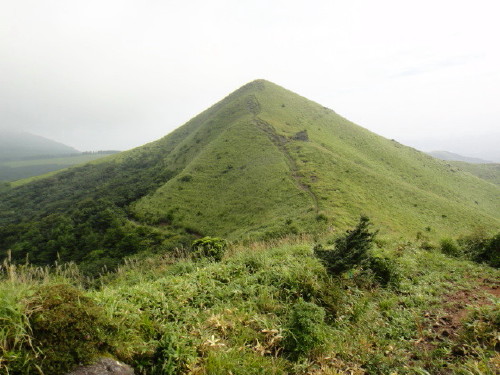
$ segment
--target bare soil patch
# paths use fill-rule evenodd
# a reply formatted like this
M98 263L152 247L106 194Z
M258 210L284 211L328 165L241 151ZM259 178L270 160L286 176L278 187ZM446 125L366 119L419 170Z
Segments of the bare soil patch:
M442 303L442 309L432 312L426 312L424 316L425 326L427 333L417 341L417 346L420 350L429 351L438 347L439 342L447 340L454 341L458 336L463 322L472 306L477 307L491 304L491 297L500 298L500 280L493 280L485 278L478 280L476 286L472 288L459 290L444 296Z

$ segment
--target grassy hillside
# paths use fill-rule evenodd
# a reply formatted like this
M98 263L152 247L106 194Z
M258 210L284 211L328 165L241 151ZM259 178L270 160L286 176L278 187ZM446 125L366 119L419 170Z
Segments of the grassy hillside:
M0 194L0 251L10 249L16 259L23 259L29 254L33 261L41 263L56 259L90 262L112 259L143 251L166 251L203 235L216 235L235 240L277 237L292 233L320 233L333 228L340 231L352 224L362 213L380 224L382 233L389 237L424 235L432 239L469 232L475 226L493 232L500 227L499 187L425 154L374 134L350 122L330 110L269 82L259 80L247 84L170 134L155 142L18 186Z
M450 161L449 164L453 166L462 171L467 172L482 179L492 183L500 187L500 163L478 164L473 164L464 162L456 161Z
M37 373L56 375L103 355L114 357L133 366L137 374L311 374L462 374L493 375L498 369L497 335L500 328L498 290L499 271L421 248L420 244L410 241L379 244L372 254L389 264L392 276L389 283L383 283L369 268L355 267L342 274L330 275L312 251L313 244L306 238L291 238L268 244L256 243L246 247L232 247L221 262L183 258L177 260L166 255L140 260L131 260L116 273L106 274L96 281L83 277L75 265L58 266L54 270L4 263L0 269L0 372L15 375Z
M0 161L0 181L13 181L43 175L55 171L61 170L74 165L81 164L107 156L117 152L111 151L109 152L81 153L63 156L53 157L41 157L39 158L33 157L26 159L18 160Z
M387 231L401 233L415 233L429 228L439 234L467 230L473 225L498 226L499 208L497 197L499 190L422 153L376 135L347 121L330 110L266 81L255 81L229 96L218 106L211 108L211 117L194 119L203 123L174 150L172 158L180 158L186 149L193 150L182 173L134 205L134 210L141 218L152 217L154 222L166 217L175 224L195 226L198 232L206 234L211 231L233 238L241 236L242 232L264 234L270 229L286 231L285 222L299 220L299 227L313 221L315 217L326 218L331 225L344 227L359 214L365 213L386 225ZM242 228L230 223L246 223Z

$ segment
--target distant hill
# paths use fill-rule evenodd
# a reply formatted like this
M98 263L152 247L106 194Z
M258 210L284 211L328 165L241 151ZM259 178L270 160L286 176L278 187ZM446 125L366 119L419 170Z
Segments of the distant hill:
M447 161L458 161L476 164L481 164L492 163L494 162L484 160L479 158L475 158L461 155L446 151L432 151L426 153L428 154L438 159L439 159Z
M423 153L377 135L348 121L331 110L267 81L257 80L242 87L160 140L25 184L0 194L0 251L10 249L15 258L23 260L29 252L31 261L46 263L57 258L82 262L113 262L121 257L144 251L167 251L205 235L221 236L231 240L266 239L294 233L342 230L352 225L361 214L368 215L385 236L417 235L437 238L465 233L475 226L493 230L500 227L499 187Z
M49 157L45 156L35 157L28 157L18 160L0 161L0 181L14 181L42 175L51 172L57 171L75 165L80 164L101 158L119 152L117 151L99 151L95 152L89 152Z
M25 158L44 156L54 156L80 153L74 148L52 140L36 135L24 132L18 132L10 130L0 130L0 161L17 160Z
M98 159L118 151L81 152L72 147L63 144L40 136L24 132L18 132L10 130L0 130L0 181L13 181L41 175L59 170L75 165Z

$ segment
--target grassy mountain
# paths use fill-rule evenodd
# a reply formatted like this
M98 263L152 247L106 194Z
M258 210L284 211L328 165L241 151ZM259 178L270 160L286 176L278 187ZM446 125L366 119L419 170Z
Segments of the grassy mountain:
M36 135L28 133L9 130L0 130L0 161L15 160L33 157L44 156L65 155L79 153L76 149L58 142Z
M492 162L477 158L470 157L457 154L446 151L432 151L426 153L436 158L447 161L458 161L475 164L485 164L492 163Z
M441 232L464 229L476 222L498 225L498 190L467 175L456 171L422 153L376 135L342 118L330 110L268 82L256 81L242 88L211 109L187 124L190 130L169 158L173 161L182 160L184 168L176 177L133 205L133 210L139 217L161 221L165 218L183 225L192 225L201 234L211 230L226 236L239 235L262 231L262 224L269 223L264 230L274 226L279 231L282 223L291 220L303 226L325 216L331 224L341 227L361 213L365 213L395 231L418 231L428 227Z
M382 233L389 236L412 235L421 232L432 238L468 232L472 227L481 226L488 230L498 229L500 223L499 188L489 183L418 151L379 136L348 121L329 109L264 80L257 80L244 86L162 139L132 150L114 155L31 182L2 193L0 201L0 249L11 249L19 259L30 253L41 263L57 257L82 261L119 257L152 248L165 249L201 235L219 235L232 240L248 238L270 238L290 233L322 231L329 228L346 228L363 213L381 226Z

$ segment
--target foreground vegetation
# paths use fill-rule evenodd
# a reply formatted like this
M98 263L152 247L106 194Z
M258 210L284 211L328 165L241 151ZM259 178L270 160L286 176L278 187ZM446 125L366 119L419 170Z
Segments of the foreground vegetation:
M71 264L43 268L4 262L0 286L0 374L57 374L102 355L114 357L132 365L138 374L494 374L499 370L498 335L500 327L499 282L500 272L496 269L442 253L440 248L422 239L400 242L377 240L367 220L363 219L353 230L315 244L311 238L296 237L265 243L226 246L225 241L205 239L196 242L192 252L179 250L177 254L129 260L115 272L91 279L82 275L77 265ZM348 257L340 258L334 255L340 248Z

